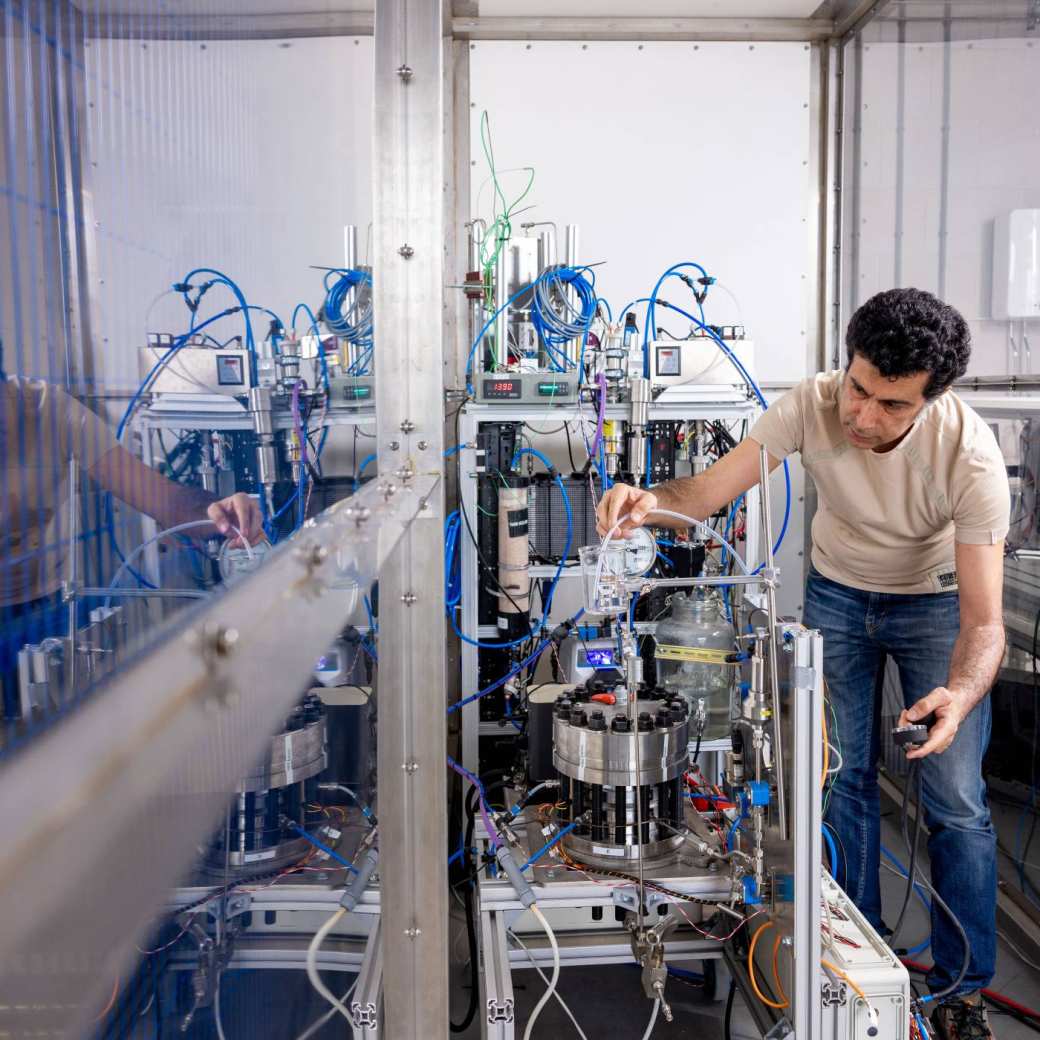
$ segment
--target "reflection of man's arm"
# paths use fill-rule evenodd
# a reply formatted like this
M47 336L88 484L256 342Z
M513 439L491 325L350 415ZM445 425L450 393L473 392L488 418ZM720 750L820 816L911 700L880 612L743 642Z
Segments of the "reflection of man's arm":
M143 463L117 443L90 468L90 475L97 483L133 508L152 517L165 529L183 523L209 518L220 532L226 534L236 526L252 545L262 537L261 515L257 503L242 492L220 500L200 489L181 485L169 480ZM232 547L242 544L235 534L230 543Z

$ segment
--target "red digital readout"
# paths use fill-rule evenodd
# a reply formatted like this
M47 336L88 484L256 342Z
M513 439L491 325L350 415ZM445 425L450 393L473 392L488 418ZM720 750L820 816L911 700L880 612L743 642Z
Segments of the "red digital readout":
M505 392L512 391L514 387L514 383L510 382L495 382L493 388L496 391L503 391Z

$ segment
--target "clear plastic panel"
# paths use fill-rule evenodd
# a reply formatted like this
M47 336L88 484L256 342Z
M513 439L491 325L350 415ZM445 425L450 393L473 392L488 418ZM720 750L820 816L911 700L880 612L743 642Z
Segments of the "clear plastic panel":
M1032 357L1040 309L1029 318L1013 305L1009 316L1006 269L1007 239L1001 261L1001 224L1014 211L1034 212L1040 207L1040 195L1033 172L1040 161L1040 109L1023 101L1040 93L1040 68L1034 22L1025 6L1000 0L984 3L923 3L894 2L845 47L846 88L842 145L843 166L842 295L843 326L856 308L876 292L896 286L912 286L935 293L961 311L971 328L973 347L968 376L1036 372L1040 357Z
M0 861L0 1032L111 1036L295 1036L326 1013L325 1036L348 1027L320 989L340 996L357 981L362 1014L378 994L378 976L357 978L378 948L378 891L365 874L375 852L378 566L418 505L419 487L388 503L364 485L375 476L371 242L372 39L370 14L319 1L298 16L272 13L270 4L141 2L0 0L0 636L2 812L9 838ZM323 938L309 979L307 947L344 900L352 906Z

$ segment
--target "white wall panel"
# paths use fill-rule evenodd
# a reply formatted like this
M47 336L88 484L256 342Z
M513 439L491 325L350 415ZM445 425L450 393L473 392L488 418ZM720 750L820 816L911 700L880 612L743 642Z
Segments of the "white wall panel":
M616 310L634 298L648 295L661 271L684 258L700 262L739 298L745 323L757 344L759 377L764 380L794 380L807 372L806 306L809 119L809 52L804 44L553 42L508 42L479 42L471 52L473 199L483 217L490 214L487 166L480 148L479 118L488 110L498 168L533 166L537 174L528 201L536 207L514 220L555 220L580 224L583 262L607 261L597 269L597 286ZM719 324L738 321L737 311L722 292L709 296L708 319ZM691 298L678 281L664 296L684 307ZM659 312L660 323L682 336L686 323ZM505 193L516 192L522 175L506 174Z
M371 211L372 42L370 38L322 38L285 41L177 41L89 40L87 47L87 148L94 199L98 256L95 290L99 368L109 390L138 384L137 353L147 331L184 332L188 314L179 296L167 295L149 308L154 300L195 266L216 267L238 282L250 303L272 308L288 325L294 304L302 300L316 310L322 299L321 273L308 267L343 263L343 226L351 222L360 225L359 248L364 248ZM201 314L210 315L234 302L218 288L204 298ZM232 316L212 330L221 340L241 331L241 320ZM254 313L256 338L265 336L268 318Z
M940 253L945 229L946 267L945 298L962 312L972 328L974 347L969 374L1001 375L1007 368L1007 322L993 321L991 300L993 220L1010 209L1040 207L1040 121L1034 101L1040 89L1040 53L1034 41L1022 39L958 40L950 44L950 121L947 225L942 228L941 213L944 44L914 42L904 46L904 135L902 224L898 226L896 186L897 160L899 45L890 42L864 44L860 127L859 212L856 220L849 200L846 247L857 252L858 265L845 268L857 284L845 287L853 307L877 291L899 284L939 292ZM1032 341L1040 340L1040 323L1032 323ZM897 278L896 256L902 246L902 272ZM850 148L846 183L850 185L853 172ZM1040 352L1032 361L1032 372L1040 369ZM851 107L846 112L851 125L857 114Z

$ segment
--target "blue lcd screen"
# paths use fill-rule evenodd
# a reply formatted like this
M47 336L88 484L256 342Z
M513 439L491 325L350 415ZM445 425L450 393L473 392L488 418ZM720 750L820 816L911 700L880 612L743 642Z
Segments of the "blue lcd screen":
M615 651L611 648L590 648L584 653L585 659L584 666L595 668L607 668L615 666Z
M339 670L340 666L338 653L330 652L324 656L320 657L316 663L314 671L319 673L330 672L335 672Z

